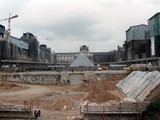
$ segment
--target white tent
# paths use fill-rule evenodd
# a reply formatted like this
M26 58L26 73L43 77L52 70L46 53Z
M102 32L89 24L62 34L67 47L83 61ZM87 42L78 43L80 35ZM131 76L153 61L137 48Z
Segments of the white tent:
M79 66L84 67L94 67L94 64L90 61L92 60L88 60L90 59L82 52L81 51L79 55L70 65L70 67L81 67Z

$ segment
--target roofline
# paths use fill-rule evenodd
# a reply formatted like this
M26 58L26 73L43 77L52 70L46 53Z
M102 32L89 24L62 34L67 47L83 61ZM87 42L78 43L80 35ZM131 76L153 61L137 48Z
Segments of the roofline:
M57 54L76 54L80 52L56 52L58 53L54 53Z
M149 21L154 17L160 14L160 12L158 12L149 19L147 20Z
M149 26L145 24L140 24L138 25L130 26L130 28L126 30L126 32L129 31L132 27L143 26L141 25Z
M18 40L20 40L22 39L12 36L9 37L14 38Z
M5 30L5 26L1 24L0 23L0 27L3 27Z
M100 53L109 53L107 52L93 52L93 54Z

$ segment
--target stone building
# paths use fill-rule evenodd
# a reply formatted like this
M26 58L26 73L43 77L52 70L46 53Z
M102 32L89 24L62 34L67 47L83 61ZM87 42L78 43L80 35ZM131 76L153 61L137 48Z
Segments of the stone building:
M80 54L78 53L82 52L91 60L92 60L93 54L89 51L89 47L85 46L87 45L83 45L79 47L81 48L80 49L79 52L70 52L66 53L68 52L64 53L55 53L55 57L56 61L55 59L56 63L68 63L69 64L75 60L73 59L77 59L75 58Z

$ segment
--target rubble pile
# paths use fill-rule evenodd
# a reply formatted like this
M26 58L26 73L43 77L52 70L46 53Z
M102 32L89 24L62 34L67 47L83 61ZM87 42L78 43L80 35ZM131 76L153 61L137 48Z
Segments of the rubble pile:
M111 80L99 80L92 83L86 84L81 84L79 88L75 90L83 92L89 92L89 93L84 100L89 100L89 102L92 102L101 103L105 102L109 100L113 100L120 101L120 98L112 94L110 91L118 90L118 87L117 89L116 85L119 81L120 80L115 80L109 79ZM118 77L115 78L118 79Z

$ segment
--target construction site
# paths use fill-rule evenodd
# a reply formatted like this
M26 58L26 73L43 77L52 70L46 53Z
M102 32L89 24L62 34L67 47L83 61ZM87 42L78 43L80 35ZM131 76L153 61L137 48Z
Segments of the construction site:
M72 71L52 72L54 71L46 72L26 72L20 73L16 72L12 73L1 73L0 90L0 119L5 120L9 120L13 119L20 120L20 119L29 120L35 119L42 120L123 120L141 120L144 112L149 104L153 101L159 100L160 88L160 75L158 71L135 71L131 72L122 70L109 70L105 71ZM41 115L38 116L34 113L40 109ZM159 116L156 118L159 119Z
M57 53L53 51L45 44L39 44L38 36L28 32L24 33L20 38L14 37L11 34L10 24L11 20L18 17L18 15L13 16L9 13L9 17L0 20L0 21L8 21L8 29L6 30L5 26L0 25L0 104L0 120L160 120L160 57L160 28L160 13L158 12L148 20L148 25L143 24L131 26L126 32L126 39L121 47L119 45L117 50L112 50L109 52L89 52L89 46L84 45L80 46L79 52ZM61 25L57 22L54 28L61 32L65 35L64 40L68 40L72 38L74 42L76 37L71 34L64 34L68 30L69 23L74 23L74 21L69 22L67 18L67 29L59 29L58 26L66 26ZM63 47L66 52L66 42L56 46ZM53 39L54 40L56 36L61 36L55 32ZM95 34L96 38L102 39L98 34ZM77 28L71 27L75 33ZM76 24L83 26L84 22ZM77 33L81 32L81 27L77 26L80 31ZM73 44L68 43L70 48ZM98 41L97 45L101 46ZM60 19L60 23L64 23ZM59 41L60 37L55 41ZM84 34L86 33L86 26ZM51 39L47 37L46 40ZM31 17L30 20L34 21ZM28 25L31 23L25 23ZM95 33L94 31L90 33Z

